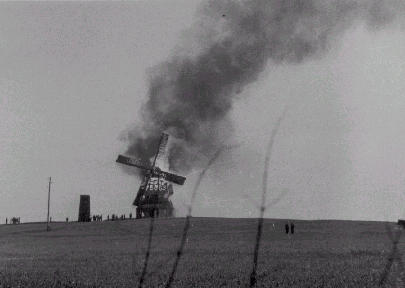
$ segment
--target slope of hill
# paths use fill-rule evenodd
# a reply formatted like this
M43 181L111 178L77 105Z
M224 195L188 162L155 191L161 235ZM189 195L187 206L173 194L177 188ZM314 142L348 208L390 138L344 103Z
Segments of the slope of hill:
M87 223L69 222L51 223L52 231L46 231L46 223L36 223L21 225L0 225L0 280L11 276L10 281L19 281L26 278L41 281L55 281L56 274L60 282L104 285L108 287L117 285L121 287L135 285L144 265L150 225L150 219L140 220L91 222ZM302 287L308 285L315 287L356 283L365 287L373 284L383 271L388 256L392 248L392 244L386 232L386 225L395 230L395 223L327 220L308 221L294 219L295 235L285 235L284 225L288 220L280 219L265 219L259 256L258 283L267 287L271 283L289 287ZM252 255L256 236L257 219L202 218L193 217L173 287L243 287L247 284L253 261ZM152 246L145 287L158 287L166 282L177 252L186 218L174 218L172 219L156 219L153 232ZM394 271L389 281L396 281L399 272ZM399 243L399 250L403 252L403 244Z

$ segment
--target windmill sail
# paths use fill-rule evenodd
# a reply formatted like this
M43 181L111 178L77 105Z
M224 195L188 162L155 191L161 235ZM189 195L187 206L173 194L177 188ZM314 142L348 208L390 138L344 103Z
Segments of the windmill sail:
M152 167L153 166L147 165L136 159L131 157L120 155L119 155L116 161L117 162L122 164L139 168L144 169L151 169Z
M169 135L167 134L162 133L162 138L160 139L160 143L157 155L156 157L156 161L160 161L159 162L163 161L163 157L166 151L167 142L169 141Z
M170 182L172 182L179 185L183 185L186 179L185 177L176 175L168 172L162 171L161 174L164 179Z

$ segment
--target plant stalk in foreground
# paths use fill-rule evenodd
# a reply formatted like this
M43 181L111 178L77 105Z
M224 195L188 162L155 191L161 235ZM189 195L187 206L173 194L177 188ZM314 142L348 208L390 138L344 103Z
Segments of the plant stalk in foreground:
M250 275L250 287L254 287L256 284L257 278L256 280L256 275L258 258L258 254L259 250L262 231L263 221L263 217L265 209L266 209L265 204L265 198L267 190L268 167L274 142L275 136L282 120L283 120L286 110L283 114L279 119L276 124L273 130L268 146L265 159L263 173L263 191L261 199L260 216L258 220L258 224L257 231L256 241L254 249L253 263L253 267L252 271Z
M144 281L147 269L150 253L152 240L152 237L154 226L155 217L151 217L150 227L149 231L149 235L147 251L145 257L144 267L141 275L139 281L139 283L138 287L141 288Z
M221 152L221 148L219 148L216 152L211 158L208 164L207 165L200 174L195 185L190 204L188 208L188 214L186 218L186 222L183 230L183 234L180 246L177 252L176 260L175 260L171 274L170 274L168 282L167 282L165 287L168 288L170 287L174 279L174 275L181 257L187 237L188 230L190 225L190 221L192 209L192 205L196 196L197 192L197 191L206 172L212 164L219 156Z

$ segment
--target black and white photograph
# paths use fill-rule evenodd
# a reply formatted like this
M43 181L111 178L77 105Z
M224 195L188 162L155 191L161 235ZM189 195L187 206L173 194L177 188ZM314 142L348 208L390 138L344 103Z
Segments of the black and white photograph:
M0 287L378 287L405 287L404 243L405 204L405 0L133 0L129 1L2 1L0 8Z

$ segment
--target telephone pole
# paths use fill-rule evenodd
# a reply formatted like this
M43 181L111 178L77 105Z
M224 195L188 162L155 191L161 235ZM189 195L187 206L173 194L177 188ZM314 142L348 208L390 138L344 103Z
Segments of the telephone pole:
M49 224L49 219L50 203L50 191L51 181L51 177L49 177L49 184L48 188L49 186L48 195L48 209L47 224L47 231L51 230L50 229Z

